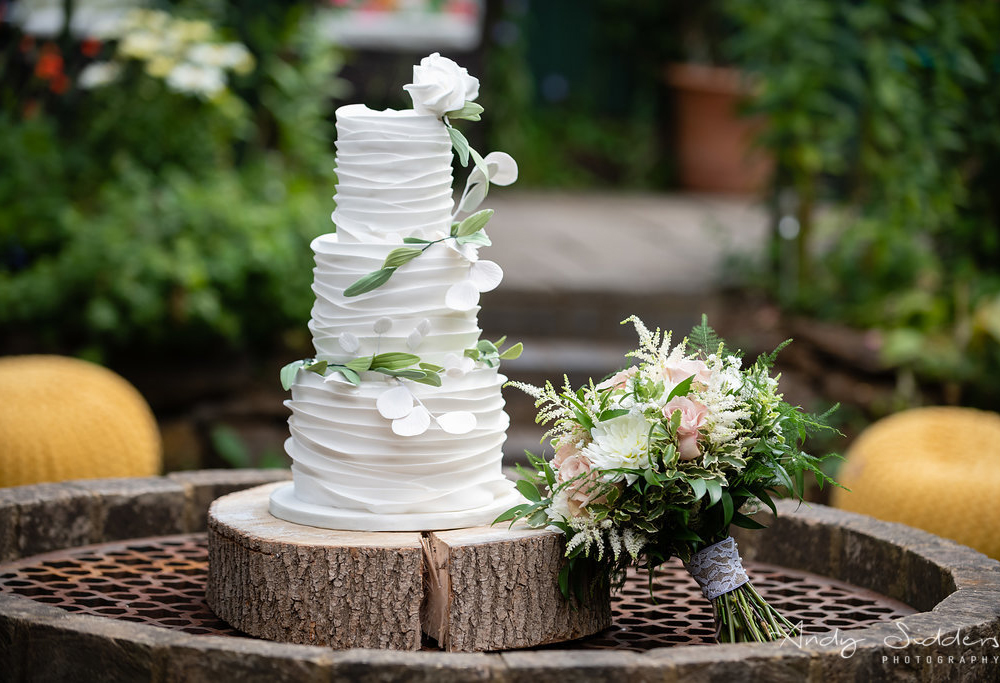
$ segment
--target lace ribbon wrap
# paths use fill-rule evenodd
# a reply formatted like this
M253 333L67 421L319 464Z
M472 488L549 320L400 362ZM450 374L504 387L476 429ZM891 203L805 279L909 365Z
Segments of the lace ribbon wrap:
M731 536L722 541L707 547L695 553L685 567L702 588L703 595L710 600L732 591L750 580L743 568L735 540Z

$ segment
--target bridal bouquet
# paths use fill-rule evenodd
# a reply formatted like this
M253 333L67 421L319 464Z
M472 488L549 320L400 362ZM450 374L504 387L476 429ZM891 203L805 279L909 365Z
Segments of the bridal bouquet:
M580 593L587 576L596 576L619 586L629 565L646 565L652 579L654 567L676 555L681 558L713 605L720 642L767 641L794 634L794 626L767 604L749 583L729 532L729 527L762 528L748 514L764 505L776 512L772 497L783 489L802 499L805 473L812 473L820 487L830 480L819 467L821 460L801 450L806 434L826 427L821 416L810 415L782 400L777 379L769 374L777 354L788 342L744 369L740 353L729 349L704 320L688 337L672 347L670 333L652 332L635 316L623 322L635 324L640 348L628 354L636 363L601 382L573 390L567 379L561 391L548 382L544 387L512 383L536 399L539 423L552 424L542 441L550 440L555 455L548 460L528 454L535 472L524 470L517 486L528 501L503 513L496 522L524 520L532 527L556 526L567 535L567 562L558 578L563 594Z

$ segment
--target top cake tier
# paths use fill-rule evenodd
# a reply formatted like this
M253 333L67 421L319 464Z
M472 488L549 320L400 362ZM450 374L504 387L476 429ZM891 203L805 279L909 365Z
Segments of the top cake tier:
M336 114L337 181L335 199L337 205L332 217L341 243L400 243L405 236L426 237L450 229L453 209L451 160L452 154L451 140L441 119L411 110L392 110L378 111L356 104L338 108Z

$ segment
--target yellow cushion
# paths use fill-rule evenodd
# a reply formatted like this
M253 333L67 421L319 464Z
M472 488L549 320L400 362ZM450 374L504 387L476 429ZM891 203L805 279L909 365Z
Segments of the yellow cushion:
M95 364L63 356L12 356L0 358L0 487L84 478L151 476L159 473L161 466L161 445L157 425L148 404L134 387L116 373Z
M879 421L865 430L850 447L838 480L851 492L835 490L832 503L837 507L916 527L970 546L994 558L1000 559L1000 417L997 413L957 407L930 407L905 411Z

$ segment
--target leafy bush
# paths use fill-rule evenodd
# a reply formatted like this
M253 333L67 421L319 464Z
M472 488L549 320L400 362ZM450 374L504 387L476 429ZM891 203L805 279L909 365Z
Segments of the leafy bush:
M1000 161L1000 7L994 3L907 1L778 0L765 6L748 0L728 0L727 8L742 27L731 43L738 60L760 77L760 89L749 104L752 112L765 114L769 122L761 141L778 159L777 183L788 217L797 219L797 278L775 282L776 293L789 307L884 330L884 358L902 371L944 385L946 399L994 405L1000 385L1000 255ZM820 244L813 225L815 204L828 199L840 205L826 246Z
M288 326L299 326L309 317L312 237L330 230L333 161L329 117L341 62L337 52L310 31L305 4L252 3L244 7L190 2L176 10L186 18L148 11L116 40L105 43L69 38L43 42L0 24L7 50L0 62L0 165L6 170L0 176L0 329L28 339L32 349L84 353L100 360L122 349L190 348L219 340L235 347L271 345ZM211 10L221 29L198 17ZM228 54L235 66L211 68ZM184 54L171 46L183 34ZM194 61L192 50L200 50L206 62ZM157 29L172 39L157 42Z

